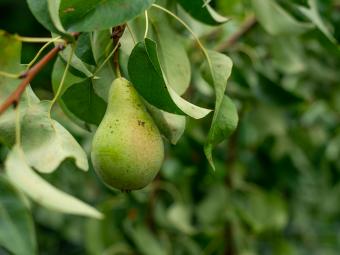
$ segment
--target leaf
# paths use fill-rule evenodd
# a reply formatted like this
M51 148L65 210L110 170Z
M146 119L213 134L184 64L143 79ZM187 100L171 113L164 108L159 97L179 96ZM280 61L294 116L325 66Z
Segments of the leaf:
M78 38L75 50L75 53L81 60L90 65L95 65L95 61L93 56L91 44L91 33L81 33Z
M90 68L91 66L88 65L80 59L77 55L73 54L72 58L71 59L70 66L79 71L84 75L87 77L93 77L92 69L91 71ZM68 45L63 51L59 52L59 56L67 63L70 54L72 54L72 45Z
M86 79L78 83L74 84L63 94L62 99L65 105L75 116L84 121L92 124L99 125L105 113L107 103L100 97L96 94L93 88L92 84L91 79Z
M43 101L38 104L31 105L26 111L26 113L22 118L21 124L22 128L22 145L29 165L44 173L51 173L67 158L73 158L77 167L85 171L88 171L88 163L86 154L82 148L68 131L56 121L49 118L48 113L50 105L50 101Z
M330 30L326 25L322 19L318 11L317 2L314 0L308 0L309 9L303 6L299 6L298 8L312 23L316 25L316 26L332 43L337 44L337 41Z
M0 241L0 245L12 253L20 255L32 255L37 253L37 247L34 226L32 217L26 201L22 194L2 175L0 175Z
M59 11L60 5L61 0L47 0L48 6L48 8L49 14L54 26L56 27L58 31L65 32L65 31L61 23L61 22L59 15Z
M104 1L100 0L85 1L79 0L61 0L60 13L59 13L64 26L68 31L87 32L106 29L119 25L128 21L139 15L148 8L149 8L154 1L152 0L108 0Z
M186 120L185 116L173 114L160 110L153 106L149 104L147 104L148 111L149 111L153 118L160 131L172 144L176 144L185 131L186 124Z
M305 62L305 58L303 54L303 50L299 42L296 37L282 36L277 37L279 38L273 38L271 50L273 57L273 62L277 67L280 70L289 74L295 74L304 71L306 68Z
M158 45L158 52L160 57L161 65L167 78L169 83L176 92L181 95L186 91L190 84L191 74L191 68L188 56L184 46L178 34L174 32L165 19L161 17L157 17L157 18L154 22L154 28L157 39Z
M30 10L34 16L39 22L42 25L48 30L54 33L61 35L68 38L71 42L74 38L72 36L66 33L61 23L58 13L60 2L60 0L47 0L41 1L31 0L27 0L27 4L28 4Z
M95 85L103 95L107 97L107 93L104 92L109 90L113 77L109 77L113 74L107 70L104 72L98 72L99 77L95 79L86 78L78 76L69 71L67 74L67 78L65 81L58 101L62 109L68 117L80 126L84 127L85 123L89 123L98 125L100 122L106 110L106 103L103 98L98 96L95 90ZM54 91L58 90L66 65L58 58L53 68L52 81Z
M215 110L210 130L209 131L208 138L204 148L205 154L211 166L215 169L212 157L212 151L213 147L225 139L236 129L238 121L238 117L237 110L234 104L229 97L224 94L227 84L227 82L231 74L232 62L229 57L223 54L213 51L207 51L211 62L212 68L212 73L210 73L210 68L206 66L204 71L205 79L213 85L215 90L216 98L215 106Z
M220 222L223 222L227 210L231 210L229 203L227 203L228 199L228 193L225 186L220 185L216 185L207 191L207 195L204 198L198 205L195 211L197 215L198 222L205 227L213 228L214 227L220 227Z
M246 191L238 191L233 194L232 203L236 208L241 218L252 227L253 230L258 233L270 229L276 230L280 230L287 224L288 218L286 209L286 205L283 199L278 195L274 193L266 193L260 189L255 186L254 187L250 187L250 189Z
M51 119L48 114L49 106L49 102L43 102L39 103L39 99L35 95L29 86L23 94L19 105L22 131L22 144L28 160L31 165L38 170L45 173L49 173L56 169L62 161L68 158L74 158L76 164L80 169L87 170L88 166L87 157L84 151L68 131L62 127L59 123ZM0 37L0 50L4 58L1 58L0 62L2 70L14 72L21 70L20 63L20 57L21 43L16 40L15 37L1 32ZM0 141L10 147L15 143L15 113L13 109L9 109L0 117ZM10 79L0 76L0 100L2 101L16 88L18 81L14 79Z
M91 43L93 55L97 66L100 66L113 50L113 44L111 36L111 32L108 28L107 30L95 31L92 34ZM116 76L114 72L113 61L108 61L96 75L99 79L92 79L93 86L96 93L107 102L110 87L112 83Z
M190 208L183 203L175 203L168 209L167 214L167 218L168 218L172 225L182 232L186 234L192 234L195 232L195 228L192 226L191 221L191 217L192 217Z
M100 219L102 218L102 214L92 207L73 197L57 189L44 180L30 168L27 162L23 151L16 144L12 149L5 162L6 173L11 182L36 202L52 210L64 213L87 216Z
M258 73L259 80L258 81L260 96L264 97L267 101L272 102L279 105L290 105L302 103L305 99L295 93L288 90L282 87L264 75L260 73Z
M298 21L294 18L288 13L279 5L273 0L252 0L252 5L256 16L259 22L268 33L274 35L283 35L296 34L300 34L305 32L312 27L312 24Z
M85 128L86 127L86 123L82 121L73 114L66 106L61 97L66 90L71 86L74 84L81 82L85 78L76 75L69 71L68 71L67 75L67 79L65 79L60 95L58 98L58 104L63 111L66 115L69 118L75 123L81 127ZM60 57L58 57L53 67L52 75L51 80L52 78L52 86L54 93L56 93L60 85L61 80L66 67L66 64L62 61Z
M0 71L5 72L16 74L20 74L24 70L22 66L20 66L21 52L21 41L17 40L15 36L8 33L6 31L0 30L0 52L1 56L0 61ZM1 102L5 101L10 94L15 90L18 83L20 82L19 79L14 79L6 77L1 75L0 78L0 100ZM12 109L8 109L9 112Z
M177 1L183 8L186 11L194 18L206 24L211 25L219 25L228 21L229 19L218 14L209 4L205 3L205 1L201 0L190 1L186 0L177 0Z
M126 224L125 227L130 236L137 247L141 254L146 255L164 255L168 254L166 253L164 248L161 244L150 231L149 229L142 225L139 225L135 227L130 226L130 224Z
M170 85L168 85L164 77L157 55L156 43L150 39L146 38L144 42L138 43L134 48L130 56L128 64L128 69L130 78L136 89L149 103L167 112L178 114L186 114L196 119L202 118L211 112L211 110L199 107L190 103L179 96Z

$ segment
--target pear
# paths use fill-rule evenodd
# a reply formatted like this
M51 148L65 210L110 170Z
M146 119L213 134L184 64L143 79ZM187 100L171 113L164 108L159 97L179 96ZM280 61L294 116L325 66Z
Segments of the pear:
M109 187L119 189L125 191L140 189L149 184L155 177L161 167L164 157L164 145L159 130L143 104L132 84L124 78L118 78L113 81L110 89L107 108L104 116L93 138L91 157L94 168L96 172L105 184Z

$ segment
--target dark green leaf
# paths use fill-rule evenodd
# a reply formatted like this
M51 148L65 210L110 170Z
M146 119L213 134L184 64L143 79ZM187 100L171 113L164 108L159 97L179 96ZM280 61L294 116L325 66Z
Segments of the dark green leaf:
M104 100L95 93L92 83L91 79L86 79L78 83L74 84L69 88L65 92L62 97L62 99L65 105L75 116L84 121L93 124L99 125L105 113L106 108L106 104Z
M60 17L65 28L69 31L87 32L97 30L102 30L116 26L126 22L141 14L145 10L150 7L154 0L109 0L105 1L99 0L86 1L80 0L61 0L60 10Z
M168 85L165 79L158 59L157 52L156 43L150 39L146 38L144 43L142 42L138 43L133 50L130 56L128 66L129 76L137 91L151 104L167 112L178 114L187 114L194 118L201 118L207 115L210 111L210 110L193 105L182 98L172 89L171 85Z
M300 103L304 101L304 99L300 96L293 92L287 90L276 83L264 75L262 74L258 74L259 78L258 84L259 86L260 91L260 95L264 97L267 101L272 102L276 104L283 105L290 105Z
M91 34L89 33L82 33L78 38L77 43L76 50L75 48L75 53L80 59L88 64L93 65L95 65L95 61L92 53L91 40Z

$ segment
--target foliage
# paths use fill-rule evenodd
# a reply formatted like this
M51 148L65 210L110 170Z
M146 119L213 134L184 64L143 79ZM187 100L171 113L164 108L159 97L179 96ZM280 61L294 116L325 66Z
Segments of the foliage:
M340 196L340 90L338 78L340 25L339 2L315 0L243 0L187 1L181 0L153 1L149 0L87 1L70 0L50 1L27 0L25 8L12 10L0 32L0 106L20 83L17 76L32 66L26 66L38 51L26 36L38 35L56 39L48 44L42 55L56 45L67 42L66 48L60 52L56 60L26 88L16 108L8 108L0 117L0 253L11 254L231 254L251 255L256 254L337 254L340 248L340 208L337 201ZM143 190L127 193L108 190L95 175L89 160L92 137L105 112L110 84L118 75L115 56L119 56L120 73L133 83L167 142L165 162L157 178ZM122 37L118 55L111 28L124 23L129 24ZM0 7L6 9L23 3L1 1ZM26 11L19 21L16 14ZM27 8L40 24L28 15ZM81 32L77 38L73 32Z

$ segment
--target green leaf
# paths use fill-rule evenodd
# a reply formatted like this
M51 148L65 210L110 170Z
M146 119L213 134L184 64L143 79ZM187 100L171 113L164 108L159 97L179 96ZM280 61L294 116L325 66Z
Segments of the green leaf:
M68 117L75 123L81 127L85 128L86 127L86 123L82 121L73 114L66 106L61 97L66 90L71 86L74 84L81 82L85 78L76 75L69 71L68 71L67 75L67 79L65 79L60 95L61 95L58 99L58 104L62 110L66 115ZM54 93L56 93L59 87L60 83L61 80L66 67L66 65L62 60L60 57L58 57L53 67L52 76L52 86Z
M232 204L233 202L240 216L246 223L250 225L255 232L261 232L270 229L275 230L279 230L283 228L287 223L288 217L286 209L286 205L283 199L278 195L274 193L266 193L260 189L255 186L251 186L249 190L245 191L238 191L233 194Z
M97 30L101 30L117 26L130 20L137 16L150 7L154 0L109 0L105 1L99 0L86 1L78 0L61 0L60 13L59 12L64 27L69 31L87 32Z
M208 1L200 0L191 1L185 0L177 0L177 1L183 8L185 10L194 18L206 24L211 25L219 25L228 21L229 19L220 15L207 3L206 2Z
M197 215L198 222L205 227L211 228L216 227L220 227L220 222L224 221L226 211L231 209L228 203L225 202L229 200L227 191L225 187L221 185L217 185L207 190L207 194L204 198L198 205L195 211Z
M300 6L298 7L301 12L314 24L315 24L318 29L329 39L332 43L337 44L337 41L330 30L324 22L319 13L318 10L317 2L314 0L308 0L309 8L303 7L305 6Z
M277 67L280 70L289 74L294 74L302 72L306 69L305 58L303 53L303 49L299 43L296 37L290 36L292 37L286 36L280 36L276 38L273 38L272 43L271 50L273 57L273 62Z
M43 102L39 103L39 99L35 95L29 86L22 95L19 107L21 120L22 134L22 144L31 166L42 172L48 173L53 171L59 166L61 162L67 158L74 158L76 164L80 169L87 170L88 166L87 157L84 151L68 131L62 127L59 123L49 118L48 112L50 102ZM16 41L13 36L2 34L0 41L1 50L5 59L0 59L3 70L8 71L14 71L21 70L20 63L20 57L21 43ZM15 113L13 109L9 109L0 117L0 141L10 147L15 143ZM0 76L0 101L5 100L12 90L16 88L18 81L14 79L10 79Z
M147 103L147 107L154 120L160 131L172 144L176 144L185 131L186 124L186 120L185 116L173 114L160 110L157 108Z
M65 105L75 116L84 121L88 123L99 125L105 113L106 107L106 102L100 97L94 91L91 79L86 79L78 83L74 84L63 94L62 99Z
M176 33L173 30L169 25L165 18L157 17L153 23L158 45L158 51L162 67L167 78L169 83L177 94L181 95L187 90L190 84L191 74L191 68L188 56L184 46L181 41L181 37Z
M65 62L66 63L68 61L70 53L73 54L70 64L70 66L80 72L87 77L92 77L93 75L91 68L91 67L94 68L93 66L88 65L84 62L76 55L73 53L72 48L73 47L72 45L68 45L64 50L59 53L59 55Z
M149 229L142 225L139 225L135 227L130 226L130 224L126 224L126 228L130 236L140 252L144 255L164 255L168 254L166 253L164 248L161 244L155 237Z
M61 23L58 13L60 2L60 0L47 0L41 1L31 0L27 0L27 4L28 4L30 10L34 16L45 28L53 33L60 34L70 38L71 40L72 36L66 34L64 29Z
M3 175L0 175L0 241L0 245L12 253L20 255L33 255L37 253L37 249L34 226L30 210L24 197Z
M113 44L111 36L111 32L108 28L108 30L94 31L92 34L91 42L93 55L96 63L97 67L101 65L113 50ZM116 77L114 72L113 61L108 61L101 69L100 71L96 73L96 79L92 79L93 86L96 93L106 101L108 100L107 95L109 94L109 90L113 81Z
M221 142L225 139L236 129L238 121L238 117L237 110L234 104L230 98L224 95L228 80L231 74L232 62L229 57L223 54L213 51L207 51L211 62L212 68L212 73L210 73L210 68L206 66L204 72L206 80L214 86L216 96L215 109L211 127L209 132L207 141L204 148L205 154L210 163L210 164L215 169L212 157L212 150L214 146Z
M170 85L166 82L158 59L157 52L156 43L150 39L146 38L144 42L138 43L134 48L130 56L128 64L128 69L130 78L136 89L149 103L167 112L178 114L186 114L196 119L202 118L211 112L211 110L199 107L190 103L179 96Z
M12 149L6 160L5 165L6 172L8 177L13 184L36 202L52 210L64 213L86 216L96 218L102 218L102 214L92 207L73 197L57 189L44 180L30 168L27 162L23 151L16 144Z
M78 38L75 50L75 53L81 60L90 65L95 65L95 61L93 56L91 44L91 33L81 33Z
M276 35L300 34L305 32L312 27L312 24L298 21L294 18L288 13L279 5L273 0L252 0L252 5L258 20L263 27L269 34Z
M20 41L16 39L16 37L6 32L7 31L0 30L0 56L1 54L0 63L0 71L5 72L16 74L20 74L24 69L20 64L21 54L21 46L22 46ZM0 102L5 101L10 94L16 89L16 87L21 81L18 79L7 78L7 77L0 75ZM9 112L12 109L8 109ZM2 117L6 115L5 113ZM0 139L1 142L1 136ZM1 122L1 117L0 120Z
M48 6L48 8L49 14L54 26L56 27L58 31L65 32L65 31L61 23L61 21L59 15L59 11L61 0L47 0Z
M286 89L270 79L264 75L260 73L258 73L258 77L259 95L269 102L271 102L280 105L290 105L302 103L304 100L304 98L298 95L294 92Z
M171 206L170 207L167 212L167 217L172 226L173 226L182 232L186 234L191 234L195 233L195 228L192 226L191 221L192 213L189 207L183 203L176 203Z
M22 145L29 165L44 173L51 173L67 158L73 158L77 167L85 171L88 171L88 164L87 157L83 149L66 129L56 121L50 118L48 114L50 103L49 101L43 101L39 103L29 106L25 114L22 118L21 124L22 128Z

